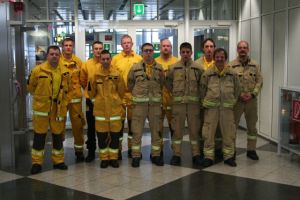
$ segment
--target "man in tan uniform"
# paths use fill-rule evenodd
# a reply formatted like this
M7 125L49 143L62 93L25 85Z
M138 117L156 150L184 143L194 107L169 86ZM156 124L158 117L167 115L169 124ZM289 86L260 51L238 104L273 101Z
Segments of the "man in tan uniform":
M139 167L140 163L141 155L141 140L143 132L144 124L146 119L148 117L151 134L151 147L152 163L158 166L164 165L163 158L160 153L161 153L161 138L159 132L161 120L162 89L164 82L164 74L162 66L160 64L156 63L153 57L154 52L153 49L153 45L149 43L142 44L142 54L143 60L136 64L132 66L128 75L128 88L132 93L132 101L133 105L132 120L131 128L133 133L132 148L132 167Z
M76 162L80 162L84 161L83 146L84 144L83 127L85 124L85 120L82 111L82 94L80 82L80 73L82 62L78 57L73 54L74 43L73 39L69 38L65 38L62 42L62 52L60 60L60 63L68 69L71 77L72 86L72 90L68 93L70 100L68 105L68 109L72 126L72 131L74 138L74 146L76 158Z
M219 48L214 51L214 56L215 64L208 70L204 73L201 79L201 85L203 89L201 92L203 101L202 102L203 106L205 109L203 130L202 130L204 142L204 152L205 158L203 164L204 167L212 166L215 158L214 156L215 136L217 127L219 124L223 140L223 147L224 163L235 168L236 165L234 157L234 145L236 132L233 108L240 94L240 89L238 77L226 64L227 56L227 52L223 48Z
M263 79L260 70L260 66L253 60L248 56L249 50L249 46L248 42L244 41L240 41L237 46L238 57L234 60L229 63L233 71L237 72L241 85L241 94L237 103L234 109L235 113L235 118L236 126L238 126L242 113L243 115L244 112L248 131L247 132L248 137L247 152L247 157L253 160L260 160L256 152L257 131L256 124L258 119L257 110L257 97L261 89L263 83Z
M160 41L160 56L155 59L156 62L162 65L165 75L166 75L168 70L169 70L170 65L175 64L178 60L179 59L172 55L172 45L169 39L165 38ZM165 116L167 118L170 131L172 137L174 131L171 125L172 116L171 107L171 98L170 93L165 86L164 88L163 86L163 102L162 109L161 122L162 120L160 131L161 136L162 140L162 146L163 144L163 129L164 131L163 124Z
M93 115L93 100L95 99L90 98L88 94L88 89L87 85L89 80L92 81L94 77L96 71L98 71L100 67L100 55L103 49L103 43L99 41L95 41L92 46L93 50L93 58L90 59L86 61L83 65L81 69L80 76L80 82L82 87L85 91L84 94L86 98L86 118L88 127L87 134L87 139L86 143L88 151L88 155L85 160L85 162L92 162L95 158L96 143L95 124L95 119Z
M201 46L204 53L204 55L195 61L198 65L199 64L204 71L206 71L211 68L214 64L213 53L216 46L214 40L211 38L207 38L202 42ZM219 126L217 129L215 140L215 156L216 160L221 160L223 159L222 148L222 137ZM204 158L203 150L204 146L204 142L202 138L202 129L204 121L204 110L205 109L201 108L200 113L200 150L201 158Z
M121 39L121 45L123 49L120 53L113 57L112 62L112 66L117 68L120 72L125 82L127 88L127 79L128 73L133 64L135 64L142 60L141 56L137 54L132 50L133 44L131 36L127 35L123 35ZM128 129L128 157L131 157L131 149L132 133L131 129L132 107L131 108L132 101L132 97L131 93L127 90L126 89L125 95L123 99L123 105L126 112L123 117L123 125L121 130L120 141L119 156L119 160L123 159L122 158L122 153L121 155L122 150L123 130L124 128L125 118L127 115Z
M181 165L181 144L183 135L185 131L185 120L187 119L190 140L192 148L192 160L194 165L200 165L202 160L201 161L199 146L199 133L200 125L199 121L200 117L200 82L201 76L203 72L199 65L192 61L191 57L192 55L192 47L190 43L185 42L180 45L180 50L181 60L171 66L167 74L166 81L166 86L171 93L172 97L172 115L173 119L172 126L174 129L174 134L172 138L172 144L173 154L172 158L170 162L171 165Z

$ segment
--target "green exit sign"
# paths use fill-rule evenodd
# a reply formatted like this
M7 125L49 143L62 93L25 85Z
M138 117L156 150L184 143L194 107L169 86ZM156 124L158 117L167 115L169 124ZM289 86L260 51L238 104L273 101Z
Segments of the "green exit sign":
M145 8L144 4L134 4L134 15L144 15Z
M110 49L110 44L104 43L104 49L109 51Z

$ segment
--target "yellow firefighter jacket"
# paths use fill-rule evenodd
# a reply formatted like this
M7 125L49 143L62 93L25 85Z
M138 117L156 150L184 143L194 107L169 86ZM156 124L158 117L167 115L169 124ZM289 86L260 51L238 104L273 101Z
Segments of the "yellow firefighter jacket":
M81 102L82 93L81 89L80 80L80 72L82 65L82 61L77 57L73 54L71 59L69 60L66 59L62 54L60 59L60 63L68 69L71 77L72 84L72 88L69 94L69 98L71 99L71 103Z
M128 77L128 88L132 93L132 103L135 104L161 104L162 100L162 89L164 82L164 74L162 66L154 61L154 62L152 66L151 74L147 74L146 69L146 65L143 60L138 63L133 65L129 72Z
M112 68L104 69L100 67L98 72L96 72L92 81L89 81L88 90L90 98L95 98L94 105L94 109L93 113L97 121L109 122L112 121L120 121L124 111L122 104L122 98L124 97L125 89L125 84L123 79L121 75L117 70ZM110 131L109 129L104 131Z
M40 115L47 116L52 108L52 104L57 104L57 117L65 117L67 112L67 106L69 102L68 94L71 88L71 82L70 75L67 69L60 65L58 66L61 76L59 85L59 89L58 93L56 97L53 96L53 86L54 82L52 68L50 64L46 61L32 69L31 73L28 78L27 85L28 90L33 96L33 101L32 105L33 113Z
M208 108L216 108L220 107L227 108L233 108L240 94L240 86L238 78L236 73L227 66L226 65L221 73L214 64L214 66L208 70L203 73L201 80L201 84L202 90L201 95L203 100L202 103L203 107Z
M127 77L130 70L132 66L142 60L142 57L134 52L134 51L129 55L128 55L123 51L121 52L112 58L112 66L120 71L121 74L125 82L126 88L126 92L123 100L123 104L127 105L128 103L129 105L131 104L132 96L130 92L128 91L127 86Z
M200 104L200 82L201 76L204 70L200 68L200 66L191 60L185 63L181 60L179 61L173 65L171 65L166 78L166 86L171 93L172 95L172 104L189 103L193 103Z
M249 93L255 96L256 97L259 93L261 89L263 83L263 79L261 74L260 71L260 66L252 60L249 58L247 63L245 64L247 65L242 65L239 60L239 58L237 58L229 63L229 66L230 64L232 70L238 75L240 81L241 89L241 93Z
M178 58L171 56L167 61L165 60L160 56L155 59L156 62L162 65L164 72L165 76L167 75L167 71L169 70L170 65L175 64L178 60ZM166 87L163 87L163 109L166 110L170 110L171 108L171 95L169 91L168 91Z
M89 81L93 82L93 80L95 76L96 72L97 72L100 70L100 66L101 66L100 62L94 58L92 58L83 63L83 64L81 68L80 75L80 83L82 87L83 89L84 87L84 94L86 98L89 98L88 92L88 88L87 86Z

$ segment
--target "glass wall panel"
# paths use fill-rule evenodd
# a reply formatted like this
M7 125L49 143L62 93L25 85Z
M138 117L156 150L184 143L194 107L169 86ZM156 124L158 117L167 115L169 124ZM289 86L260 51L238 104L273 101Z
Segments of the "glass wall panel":
M176 29L137 29L136 32L136 45L137 53L141 55L141 46L145 43L150 43L154 45L154 57L158 57L160 54L160 40L165 38L169 38L172 44L172 52L174 56L178 56L178 30Z
M202 42L207 38L211 38L215 41L216 47L221 47L225 49L228 53L228 58L229 56L229 28L222 29L210 28L197 28L199 29L194 29L194 58L195 60L199 58L203 55L203 50L202 52L201 46Z

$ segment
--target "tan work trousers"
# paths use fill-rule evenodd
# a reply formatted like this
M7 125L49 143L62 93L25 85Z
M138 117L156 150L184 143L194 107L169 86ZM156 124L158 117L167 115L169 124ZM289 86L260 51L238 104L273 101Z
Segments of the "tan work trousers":
M200 122L199 124L200 116L200 108L199 104L173 104L172 107L172 115L173 117L172 126L174 129L174 134L172 138L172 143L173 155L177 156L181 156L181 144L183 135L185 131L185 121L187 117L188 131L189 129L189 136L192 148L192 155L195 156L200 154L199 147L199 138Z
M248 137L247 142L247 150L254 150L256 149L257 135L257 131L256 124L258 119L257 110L257 99L255 98L253 99L252 99L248 102L247 103L240 101L237 102L234 108L235 121L236 127L238 127L240 119L243 113L245 114L245 116L247 127L247 133Z
M226 160L234 156L234 145L236 133L236 130L234 118L234 113L232 109L226 108L211 108L209 109L205 109L204 118L204 123L202 132L204 141L204 152L205 158L209 159L214 160L215 137L215 136L218 124L219 126L222 134L223 142L223 152L224 160Z
M161 138L159 134L161 119L160 121L161 113L161 109L160 104L155 105L157 104L152 105L148 104L135 104L137 105L132 105L133 109L132 110L132 120L131 129L133 134L132 145L132 156L133 158L138 157L140 157L141 151L141 142L145 120L147 119L148 117L151 134L151 153L153 157L155 156L159 156L161 151Z

